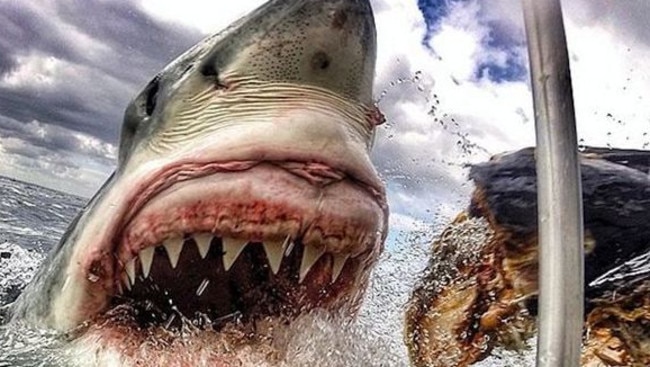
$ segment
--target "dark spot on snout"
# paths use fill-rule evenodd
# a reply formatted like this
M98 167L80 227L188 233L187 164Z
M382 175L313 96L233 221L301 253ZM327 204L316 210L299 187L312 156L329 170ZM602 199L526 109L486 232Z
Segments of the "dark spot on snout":
M312 68L315 69L325 70L329 67L331 62L329 56L324 52L320 51L316 53L315 53L313 57L312 58Z
M346 23L348 19L347 13L343 10L338 10L334 13L332 21L332 26L336 29L341 29Z
M209 59L201 65L200 70L201 74L206 77L213 79L216 85L217 89L227 89L228 86L221 81L219 77L219 73L215 65L217 63L213 59Z
M218 72L213 62L207 62L202 64L201 67L200 71L203 76L210 77L216 77L218 76Z

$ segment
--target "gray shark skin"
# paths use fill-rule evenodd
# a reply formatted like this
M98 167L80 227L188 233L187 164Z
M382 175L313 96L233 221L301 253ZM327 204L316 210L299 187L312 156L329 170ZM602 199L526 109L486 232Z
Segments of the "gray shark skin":
M205 232L219 238L234 238L286 247L285 239L300 240L303 261L314 261L310 253L331 254L330 262L320 261L313 272L341 272L344 280L327 300L316 302L320 306L334 308L356 303L385 241L388 212L383 185L368 156L379 115L373 104L372 91L376 53L376 36L372 10L367 0L272 0L219 33L206 38L163 69L127 107L123 122L117 169L70 226L30 284L15 303L11 319L67 331L106 312L125 289L130 264L134 263L138 272L145 272L141 252L174 238ZM287 275L287 280L309 290L309 268L301 265L300 274ZM277 265L257 265L276 274Z

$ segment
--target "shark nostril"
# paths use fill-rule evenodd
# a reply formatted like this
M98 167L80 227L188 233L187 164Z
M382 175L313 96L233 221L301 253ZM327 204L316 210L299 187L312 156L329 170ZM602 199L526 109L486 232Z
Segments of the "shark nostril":
M329 67L331 62L329 56L324 52L320 51L316 53L315 53L313 57L312 58L312 67L315 69L325 70Z

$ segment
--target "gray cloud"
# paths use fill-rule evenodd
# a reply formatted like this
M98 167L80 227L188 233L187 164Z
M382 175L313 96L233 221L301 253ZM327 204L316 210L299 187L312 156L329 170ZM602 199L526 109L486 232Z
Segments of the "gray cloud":
M12 58L10 54L3 52L4 50L0 49L0 76L1 76L11 71L15 68L16 64L16 61Z
M200 32L179 25L157 20L140 9L134 1L87 1L83 0L61 1L36 1L0 1L0 155L6 160L0 171L61 189L91 195L115 163L115 153L123 112L128 103L142 86L170 61L203 37Z
M406 55L398 55L399 62L394 63L377 78L376 83L378 91L383 91L379 105L387 120L386 125L380 126L372 155L378 170L388 185L391 194L389 198L392 211L406 214L420 218L431 218L430 213L443 203L450 203L467 194L464 179L452 175L451 171L457 171L469 157L470 153L463 156L462 145L471 144L464 139L459 146L457 133L483 135L483 130L461 131L460 126L453 121L460 116L447 115L433 108L438 106L438 97L434 87L432 92L424 91ZM405 107L415 104L423 111L430 111L426 124L420 119L415 119ZM413 142L402 137L410 134L427 136L426 148L422 146L422 142ZM458 155L454 161L446 161L452 151L457 151ZM413 203L413 198L419 199ZM463 129L467 128L464 122Z
M96 2L80 0L57 2L56 9L61 21L73 26L92 38L100 41L109 47L110 53L94 60L94 64L106 71L110 75L126 82L137 80L139 85L145 82L176 56L190 47L204 36L198 32L172 23L166 23L156 20L136 6L127 1L113 2ZM130 65L126 69L123 65Z
M650 3L646 0L630 0L622 1L600 0L585 0L581 1L573 1L564 3L565 11L573 20L583 25L599 25L607 27L612 33L621 33L628 37L633 38L633 41L648 45L650 42L650 22L648 22L648 15L650 12Z
M36 10L40 7L21 2L0 2L0 22L3 36L0 42L0 51L11 66L15 66L17 62L17 56L24 55L36 49L42 53L66 60L77 61L82 60L82 55L73 48L72 43L66 42L66 33L61 31L56 18L49 17L43 13L44 9Z
M0 137L3 141L2 147L5 152L33 158L40 158L54 154L75 154L84 155L105 165L111 165L115 158L114 150L111 144L97 140L92 144L85 144L80 136L67 129L54 125L42 124L36 121L24 123L8 118L0 116ZM35 150L29 153L30 148Z
M3 86L0 90L0 114L26 124L35 120L47 125L60 126L73 131L78 131L111 143L116 143L123 111L128 102L136 93L136 89L143 85L168 62L202 37L199 32L172 24L157 21L130 2L69 1L65 2L0 2L0 56L0 77L17 70L18 62L23 57L52 57L65 63L64 76L52 85L29 84L17 86ZM60 141L50 140L61 148L64 144ZM40 144L49 144L47 140Z

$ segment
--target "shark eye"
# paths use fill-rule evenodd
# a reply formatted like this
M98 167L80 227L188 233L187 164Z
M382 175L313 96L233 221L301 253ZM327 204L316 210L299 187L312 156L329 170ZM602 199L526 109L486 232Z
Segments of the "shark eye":
M156 76L149 84L146 89L146 98L145 111L147 116L151 116L156 106L158 93L159 89L159 85L160 77Z

